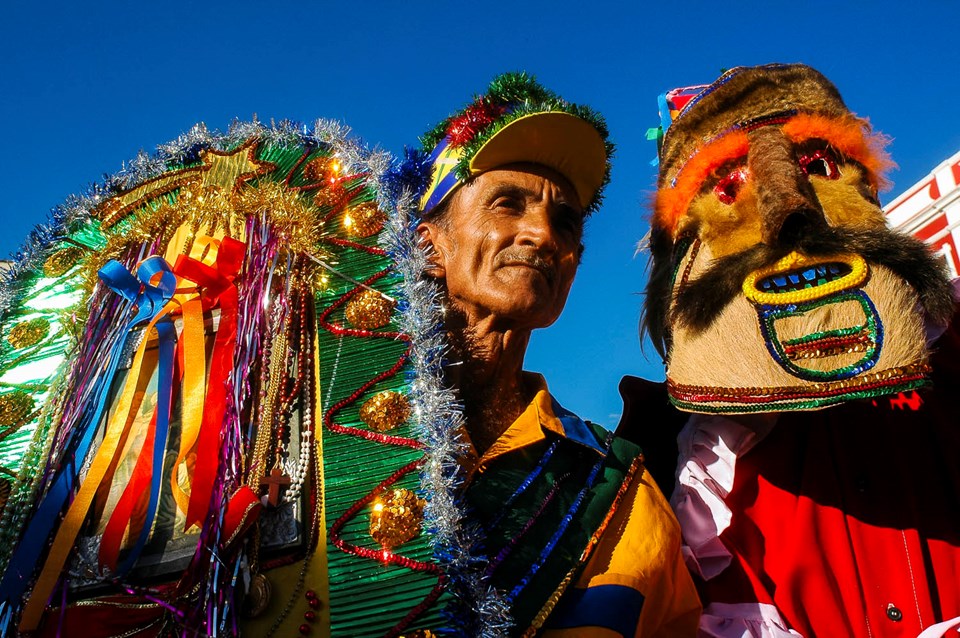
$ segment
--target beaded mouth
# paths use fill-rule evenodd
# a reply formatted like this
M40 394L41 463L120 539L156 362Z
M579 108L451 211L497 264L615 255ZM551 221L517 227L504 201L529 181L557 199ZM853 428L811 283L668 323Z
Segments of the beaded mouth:
M883 327L874 304L862 290L847 290L828 297L787 305L762 305L758 307L761 332L770 355L787 372L802 379L820 382L847 379L861 374L875 366L879 358L883 342ZM809 332L811 323L819 327L817 331Z
M769 305L793 304L817 300L862 285L867 278L868 268L864 259L856 254L837 255L826 257L810 257L797 252L792 252L785 257L770 266L753 271L743 282L742 289L746 297L756 304Z

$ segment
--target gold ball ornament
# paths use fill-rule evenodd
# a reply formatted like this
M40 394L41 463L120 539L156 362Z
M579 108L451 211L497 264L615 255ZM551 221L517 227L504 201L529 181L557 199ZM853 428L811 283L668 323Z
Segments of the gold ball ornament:
M365 402L360 409L359 416L371 429L381 432L388 431L402 424L410 417L411 411L409 400L401 393L393 391L384 391L376 394Z
M342 224L347 233L357 237L366 238L380 232L388 216L374 203L367 202L350 208L345 211L342 220Z
M370 522L370 536L385 549L390 550L416 537L420 533L423 516L423 511L426 501L416 495L413 491L401 488L388 491L373 501Z
M16 425L24 421L34 409L34 399L27 393L18 390L0 395L0 427Z
M319 157L312 160L305 165L303 171L304 177L311 182L329 182L340 177L342 172L342 166L338 159L330 157Z
M16 324L10 331L6 338L13 347L18 349L32 346L42 341L49 334L50 322L43 318L36 318L31 320L26 321Z
M317 207L332 210L339 208L346 203L347 197L347 192L343 185L339 181L335 181L326 185L317 191L314 197L314 203Z
M389 323L395 304L380 293L372 290L364 290L348 303L345 311L345 315L348 322L358 329L370 330L382 327Z
M57 277L61 276L67 272L82 258L84 251L78 247L67 247L56 252L49 256L44 263L43 269L45 277Z

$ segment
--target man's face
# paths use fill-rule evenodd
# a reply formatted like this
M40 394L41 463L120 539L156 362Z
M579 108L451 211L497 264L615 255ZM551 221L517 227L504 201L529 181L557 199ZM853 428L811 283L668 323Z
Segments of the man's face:
M491 327L530 330L551 325L562 311L578 265L583 226L583 212L575 192L565 179L552 170L534 165L512 165L480 174L455 193L441 219L423 222L418 229L422 238L433 244L434 275L445 280L448 301L466 316L469 325L487 322Z
M667 372L673 398L682 407L704 411L752 412L761 409L804 409L833 403L864 392L886 392L919 383L925 370L925 351L919 303L940 314L944 307L945 281L923 244L888 230L876 197L876 183L867 167L876 163L853 120L813 121L800 116L784 124L759 127L700 149L700 167L689 161L676 180L681 186L658 200L658 206L679 205L670 197L686 197L667 250L661 240L648 304L670 304L659 311L673 332Z

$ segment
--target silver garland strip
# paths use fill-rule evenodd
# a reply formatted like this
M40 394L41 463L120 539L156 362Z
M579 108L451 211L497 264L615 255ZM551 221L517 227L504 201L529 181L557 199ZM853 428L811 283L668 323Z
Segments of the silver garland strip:
M381 206L391 214L381 237L381 244L391 255L402 278L401 330L412 338L412 380L411 397L420 437L428 446L428 459L421 476L422 491L428 496L424 514L426 526L432 534L435 555L450 580L450 592L454 597L448 617L457 634L490 638L504 635L512 624L508 603L484 576L486 556L475 552L481 538L479 529L468 522L458 498L461 485L458 462L467 444L459 436L464 424L463 410L452 389L445 385L443 369L450 353L443 327L442 296L438 284L424 276L427 266L427 255L418 244L415 229L418 219L415 192L410 188L402 188L388 196L382 196Z

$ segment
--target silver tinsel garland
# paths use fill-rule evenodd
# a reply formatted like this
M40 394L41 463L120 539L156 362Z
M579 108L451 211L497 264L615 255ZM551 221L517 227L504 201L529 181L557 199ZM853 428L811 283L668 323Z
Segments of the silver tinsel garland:
M421 438L428 446L429 459L421 476L422 491L426 495L425 524L432 533L436 556L450 580L450 592L455 598L447 616L458 635L492 638L505 635L513 623L507 602L500 592L488 584L485 576L486 556L475 552L481 541L480 531L468 521L458 499L462 482L459 471L459 461L467 445L459 436L464 424L463 410L452 389L445 385L443 369L450 353L443 325L442 293L437 283L425 276L428 256L419 244L415 228L419 220L416 189L409 187L395 188L382 205L391 212L380 243L391 255L402 278L401 330L412 337L413 380L411 397Z

